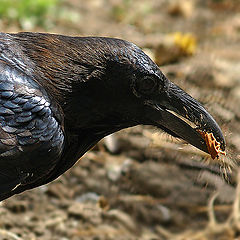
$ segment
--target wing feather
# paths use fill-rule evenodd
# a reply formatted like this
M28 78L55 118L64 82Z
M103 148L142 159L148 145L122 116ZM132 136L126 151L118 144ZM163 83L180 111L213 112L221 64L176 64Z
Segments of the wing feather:
M30 184L47 175L56 165L61 155L64 144L64 135L61 124L55 117L54 111L58 111L52 105L44 89L37 85L32 78L23 73L11 63L1 59L0 64L0 199L6 195L11 195L11 191L15 190L20 186Z

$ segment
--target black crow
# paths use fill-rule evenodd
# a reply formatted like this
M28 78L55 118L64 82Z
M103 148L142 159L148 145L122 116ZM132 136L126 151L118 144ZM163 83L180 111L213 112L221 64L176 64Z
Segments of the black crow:
M223 150L225 149L225 141L219 126L202 105L165 77L158 67L142 50L132 43L120 39L97 37L72 37L52 34L32 33L24 33L12 34L0 33L0 40L0 201L15 194L47 183L55 179L71 167L79 158L96 144L102 138L121 129L138 125L153 125L175 137L181 138L201 150L208 152L206 144L198 130L208 133L212 133ZM183 118L193 123L195 127L190 126Z

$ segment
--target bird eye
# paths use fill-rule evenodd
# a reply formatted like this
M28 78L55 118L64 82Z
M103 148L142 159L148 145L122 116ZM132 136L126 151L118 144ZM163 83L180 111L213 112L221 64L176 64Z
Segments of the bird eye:
M138 82L138 87L137 85L138 91L139 93L146 94L150 94L156 89L157 83L156 79L153 77L149 76L145 76L142 80Z

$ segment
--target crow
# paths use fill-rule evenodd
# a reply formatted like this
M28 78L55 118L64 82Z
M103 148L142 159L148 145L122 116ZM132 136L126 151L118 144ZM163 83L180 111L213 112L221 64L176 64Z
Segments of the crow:
M55 179L71 167L80 157L94 146L100 139L119 130L137 125L152 125L173 136L184 140L203 151L208 152L206 144L198 130L208 133L212 133L223 150L225 149L225 141L220 128L213 118L202 105L176 85L167 79L156 64L138 47L130 42L119 39L100 37L74 37L51 34L23 32L14 34L6 33L0 33L0 200L47 183Z

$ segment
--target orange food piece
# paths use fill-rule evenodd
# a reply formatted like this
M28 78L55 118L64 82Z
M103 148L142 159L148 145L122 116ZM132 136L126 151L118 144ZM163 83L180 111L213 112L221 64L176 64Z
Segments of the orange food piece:
M217 141L214 136L213 133L209 133L201 131L202 130L197 130L205 141L207 146L208 151L212 158L213 159L215 159L217 157L218 160L219 158L219 154L227 155L226 154L226 152L221 150L220 143L218 142Z

